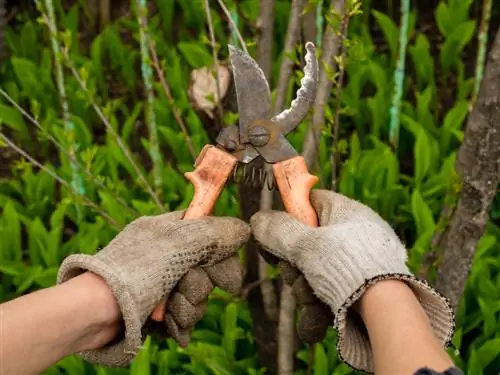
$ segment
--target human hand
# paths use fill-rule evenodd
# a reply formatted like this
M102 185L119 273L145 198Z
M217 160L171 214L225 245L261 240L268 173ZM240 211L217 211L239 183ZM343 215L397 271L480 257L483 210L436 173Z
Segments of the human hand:
M440 342L445 343L450 340L454 327L452 310L446 299L424 282L416 279L406 266L407 251L389 224L370 208L358 202L336 193L324 190L314 190L311 194L311 202L318 215L320 227L316 228L308 227L296 220L289 213L272 211L256 213L251 219L252 233L263 248L279 258L297 267L303 274L315 294L330 307L335 316L334 325L339 331L338 349L342 358L354 368L369 371L373 370L373 358L365 328L351 308L370 286L383 279L399 279L408 283L420 301Z
M157 304L169 296L165 321L167 333L183 345L187 344L190 331L204 314L208 297L214 286L232 293L238 293L242 285L243 269L235 252L249 239L250 229L246 223L236 218L216 217L209 217L193 220L182 220L183 212L179 211L156 216L139 218L125 227L105 248L94 255L74 254L65 259L60 268L58 276L58 284L89 270L102 277L110 288L120 308L125 327L123 335L106 347L81 353L82 357L88 361L110 366L125 366L136 356L142 343L145 322Z

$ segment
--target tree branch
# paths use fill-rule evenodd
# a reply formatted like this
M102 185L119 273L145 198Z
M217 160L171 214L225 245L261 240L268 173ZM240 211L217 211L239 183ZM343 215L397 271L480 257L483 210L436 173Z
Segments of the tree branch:
M498 85L500 81L500 29L497 34L490 53L485 73L475 106L468 120L463 142L458 152L456 169L462 183L457 205L449 224L443 232L439 246L443 253L442 264L437 273L436 288L449 298L453 307L457 308L466 283L477 242L483 234L488 220L488 214L500 180L500 89Z
M336 64L333 57L337 56L340 45L339 37L329 22L325 31L323 39L323 50L321 58L318 87L314 106L314 110L312 124L304 140L302 155L305 159L310 169L318 153L319 143L319 138L324 122L324 107L327 103L333 87L333 83L331 78L336 69ZM331 0L330 13L337 13L342 15L344 6L344 0Z

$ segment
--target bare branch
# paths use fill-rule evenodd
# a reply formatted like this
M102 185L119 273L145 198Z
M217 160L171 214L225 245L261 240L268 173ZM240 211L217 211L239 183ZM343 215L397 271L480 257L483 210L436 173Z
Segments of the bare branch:
M293 375L294 371L294 360L295 325L295 313L296 303L291 286L283 283L281 291L281 298L279 319L278 332L278 375Z
M233 30L236 34L243 50L244 50L244 52L248 54L248 50L247 49L246 44L238 28L235 24L233 18L232 18L230 13L223 1L224 0L218 0L218 2L224 13L228 19L231 26Z
M462 185L458 202L448 226L443 232L439 246L443 254L442 264L437 273L436 287L450 299L452 306L456 309L459 304L465 285L478 240L483 235L488 219L489 211L500 181L500 90L498 84L500 80L500 31L499 29L492 47L475 107L469 116L463 142L458 151L456 166L457 172L462 181Z
M289 375L293 374L294 368L294 354L295 328L295 314L296 302L290 286L285 283L282 283L277 335L278 348L277 365L278 374L283 375ZM289 18L285 44L280 69L276 98L274 105L273 112L276 115L282 112L285 108L286 93L292 73L294 62L290 55L294 52L296 44L300 35L300 17L303 7L303 0L293 0L291 6L291 10ZM264 185L261 196L261 209L268 209L272 208L273 196L273 192L267 189L267 184ZM272 171L268 165L266 173L270 175Z
M150 52L153 59L153 65L157 73L158 78L159 78L164 92L171 106L173 114L185 137L188 148L194 160L196 160L196 152L193 145L186 126L180 114L178 109L175 104L170 88L166 80L163 72L160 65L156 51L154 47L153 41L150 40Z
M220 85L220 80L218 67L218 63L217 48L214 31L212 18L210 9L209 0L205 0L205 9L209 31L210 37L213 61L215 74L217 85L217 99L216 103L219 116L222 120L223 116L223 111L222 107L220 103L221 98Z
M340 42L336 32L331 24L328 24L323 38L323 51L321 59L318 87L314 105L314 110L312 124L304 140L303 149L302 154L310 169L316 157L319 146L319 138L321 130L324 125L324 107L327 103L331 93L333 84L330 76L336 71L336 65L334 58L338 53ZM330 11L332 13L343 14L344 0L331 0Z
M294 63L290 56L294 51L295 47L300 35L300 17L303 7L303 0L293 0L292 2L286 37L282 60L279 73L279 78L276 93L276 98L273 112L275 115L284 110L285 106L286 94L290 80Z
M257 27L259 31L259 36L257 44L258 48L257 55L257 60L266 77L271 87L272 73L272 56L274 33L274 16L275 0L260 0L260 9L259 18L257 23Z

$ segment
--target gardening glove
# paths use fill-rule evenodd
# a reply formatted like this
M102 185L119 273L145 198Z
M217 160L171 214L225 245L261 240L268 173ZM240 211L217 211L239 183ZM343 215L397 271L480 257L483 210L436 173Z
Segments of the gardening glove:
M100 349L79 353L85 360L111 367L125 366L133 360L139 351L145 335L145 324L156 305L168 296L165 324L168 333L183 345L187 345L190 330L202 317L205 311L208 295L215 286L232 293L238 293L242 285L243 269L235 252L249 239L250 229L247 223L235 218L205 217L201 219L189 220L181 220L184 212L179 211L152 217L141 217L128 225L103 249L94 255L74 254L65 259L59 270L57 283L61 283L86 271L90 271L102 277L106 282L117 300L124 322L124 334L109 345Z
M333 323L339 334L338 351L342 359L353 368L369 372L374 372L373 356L365 327L351 307L370 286L383 279L395 279L404 280L411 287L427 314L436 336L444 346L449 344L454 330L454 317L452 308L446 299L424 281L418 280L406 267L407 251L389 224L370 208L358 202L336 193L324 190L313 190L311 194L311 202L318 215L320 227L316 228L307 227L285 212L270 211L256 213L251 220L252 232L258 242L268 251L279 258L297 267L304 275L308 283L316 295L330 307L335 317Z

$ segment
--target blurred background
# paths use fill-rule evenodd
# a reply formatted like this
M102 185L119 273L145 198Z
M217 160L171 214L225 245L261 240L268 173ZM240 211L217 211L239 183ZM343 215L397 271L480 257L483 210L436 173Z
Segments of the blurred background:
M442 290L457 307L457 328L450 353L458 366L470 375L500 374L500 200L496 181L478 205L484 213L482 221L468 233L468 247L457 241L458 223L472 220L460 208L462 203L477 204L464 189L460 170L496 157L471 136L468 147L482 155L479 162L467 149L468 162L457 164L470 114L481 105L481 84L500 19L500 8L491 0L364 0L191 0L78 0L0 1L0 302L54 284L60 262L72 252L92 253L103 247L128 223L138 217L187 207L194 192L182 173L192 170L195 158L205 144L213 143L221 127L237 122L227 44L245 48L259 62L272 87L275 113L289 106L301 81L305 41L315 42L320 63L318 97L310 114L288 139L305 155L313 173L321 177L317 187L333 189L371 206L392 225L408 248L410 269ZM239 297L215 289L205 316L194 331L190 345L183 350L171 339L161 341L148 337L141 352L130 368L112 369L91 365L74 355L59 362L45 374L285 374L344 375L356 373L338 359L333 328L322 342L311 348L298 342L293 326L279 330L278 309L285 307L279 271L260 259L254 243L240 251L247 268L246 286ZM242 181L228 184L216 206L215 215L236 215L247 219L259 208L260 186ZM277 349L279 331L288 334L289 347ZM456 269L446 259L447 252L456 257Z

